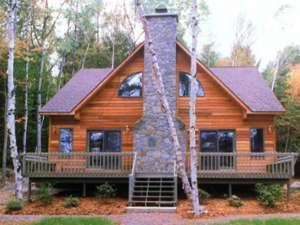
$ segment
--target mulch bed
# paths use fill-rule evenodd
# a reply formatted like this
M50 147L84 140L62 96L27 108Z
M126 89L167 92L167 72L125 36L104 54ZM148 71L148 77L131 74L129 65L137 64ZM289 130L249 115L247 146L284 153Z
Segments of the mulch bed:
M80 203L79 207L73 208L66 208L63 206L64 202L64 197L59 196L55 196L52 202L47 206L43 206L38 200L30 203L26 203L22 211L11 213L17 215L109 215L122 214L126 213L126 208L128 203L128 199L119 197L106 200L100 200L94 197L90 197L80 198ZM208 214L202 215L201 218L206 219L232 215L246 215L282 213L300 213L300 191L292 193L289 203L283 200L278 203L276 208L263 208L254 197L242 198L244 205L239 208L229 206L227 200L224 198L210 198L204 206L208 209ZM191 203L187 200L179 200L177 207L177 214L184 218L192 219L193 215L191 212ZM0 215L5 213L4 207L0 207Z
M228 205L228 201L224 198L210 198L204 206L208 209L208 213L204 215L201 215L201 218L212 218L224 216L235 215L251 215L262 214L285 213L300 213L300 192L294 192L291 196L290 201L283 200L278 203L276 208L265 208L259 204L259 202L254 198L242 198L244 205L239 208L232 207ZM184 218L193 218L193 214L191 213L192 207L190 202L186 200L180 200L177 206L177 213Z
M94 197L90 197L80 198L80 205L75 208L64 208L64 197L54 197L53 201L48 205L44 206L38 201L34 201L30 203L26 203L22 210L17 212L13 212L12 214L19 215L101 215L120 214L125 213L128 202L128 198L116 198L105 200L100 200ZM0 214L4 214L6 209L2 208L0 210Z

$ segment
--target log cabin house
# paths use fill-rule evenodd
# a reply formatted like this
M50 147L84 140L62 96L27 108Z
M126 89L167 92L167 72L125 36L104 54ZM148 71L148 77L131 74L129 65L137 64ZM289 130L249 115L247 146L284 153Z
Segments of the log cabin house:
M177 198L177 187L180 177L177 173L173 147L167 122L166 115L162 112L159 100L153 85L150 53L145 39L117 68L81 69L39 112L49 118L49 144L47 153L27 153L23 158L24 175L30 178L30 189L32 181L83 182L83 193L87 183L108 182L126 182L129 186L129 206L175 206ZM198 162L198 177L200 183L227 183L231 191L231 184L242 183L271 182L288 182L294 173L295 155L291 153L276 153L276 142L274 116L284 113L284 109L255 67L228 67L208 68L198 60L197 69L198 88L196 107ZM146 16L161 70L169 104L174 114L178 133L187 168L189 171L189 130L190 53L186 47L176 39L177 16L165 10Z

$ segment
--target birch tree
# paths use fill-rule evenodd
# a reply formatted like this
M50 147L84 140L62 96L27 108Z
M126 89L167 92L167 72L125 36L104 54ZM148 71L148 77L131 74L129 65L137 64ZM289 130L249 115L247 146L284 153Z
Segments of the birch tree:
M14 74L14 59L15 41L16 25L18 4L18 0L10 0L9 9L8 26L9 46L8 53L7 76L8 101L7 106L7 125L9 140L9 148L13 164L15 177L15 191L17 199L23 199L22 186L22 180L21 165L19 159L17 145L16 140L15 117L15 107L16 101L15 97Z
M197 0L193 0L191 15L192 17L192 40L191 63L191 88L189 102L189 127L190 135L189 133L190 141L190 175L191 179L192 199L193 207L195 215L200 215L199 193L198 192L197 168L198 160L197 161L196 141L196 106L197 84L197 63L196 59L197 45L197 28L198 24L197 15Z
M23 153L26 153L27 143L27 139L28 119L28 93L29 73L30 55L29 57L30 45L31 29L32 9L32 0L30 0L29 6L28 9L28 15L27 19L25 23L26 41L26 57L25 62L26 60L25 73L25 87L24 106L24 119L23 138Z

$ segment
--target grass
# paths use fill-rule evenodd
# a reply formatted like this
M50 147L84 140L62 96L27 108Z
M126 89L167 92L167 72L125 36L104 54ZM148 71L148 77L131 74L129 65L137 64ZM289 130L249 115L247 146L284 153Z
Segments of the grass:
M38 222L33 223L32 225L115 225L117 224L109 220L101 218L97 218L79 217L73 217L75 218L67 217L56 217L52 218L47 218L42 220Z
M257 219L245 220L238 220L226 223L220 224L213 224L216 225L298 225L300 224L300 220L298 219L288 219L272 218L274 219L262 220Z

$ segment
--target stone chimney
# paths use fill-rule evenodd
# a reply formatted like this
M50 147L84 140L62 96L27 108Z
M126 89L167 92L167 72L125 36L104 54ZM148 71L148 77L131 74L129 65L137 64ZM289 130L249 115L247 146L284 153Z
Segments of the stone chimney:
M134 133L134 150L138 153L137 168L141 173L168 173L173 171L174 161L174 154L172 141L166 116L161 110L160 100L155 90L155 85L153 82L151 54L147 46L148 42L146 37L144 51L144 62L143 85L144 111L143 116L135 128ZM164 7L160 7L156 9L154 14L145 15L148 22L149 32L151 36L153 45L158 57L158 61L163 80L168 101L171 109L175 116L176 108L176 36L177 14L171 13ZM177 128L182 146L185 148L185 132L183 124L177 121Z

